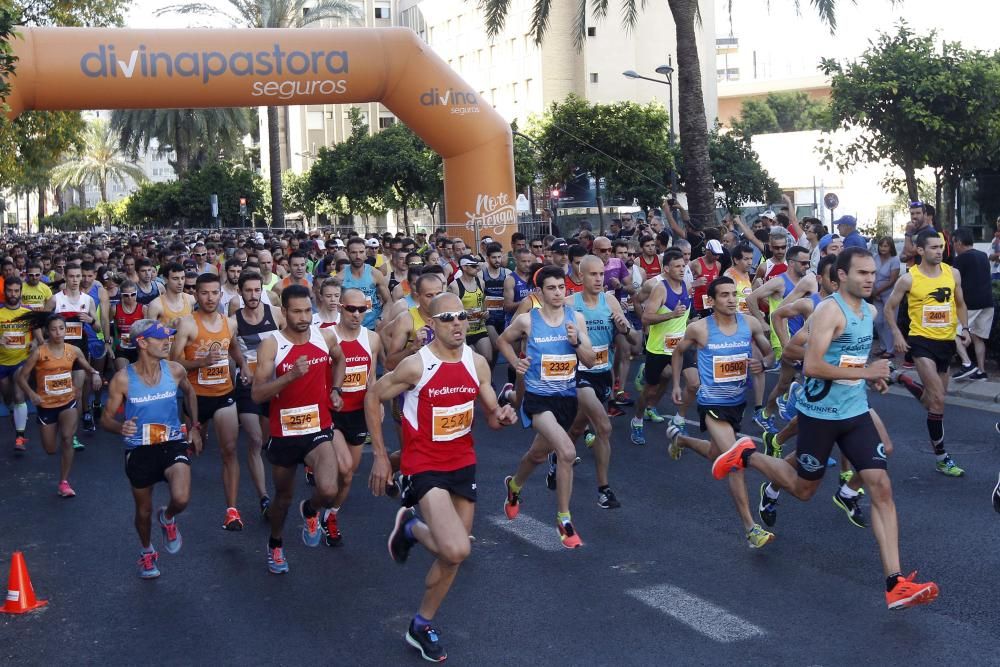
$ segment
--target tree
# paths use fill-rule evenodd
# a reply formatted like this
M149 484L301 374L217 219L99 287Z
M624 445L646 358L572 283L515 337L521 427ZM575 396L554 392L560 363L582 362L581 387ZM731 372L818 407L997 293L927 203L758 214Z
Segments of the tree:
M751 146L749 139L737 133L725 133L717 126L709 145L712 168L717 193L716 198L718 205L729 211L736 211L749 202L766 202L780 200L781 192L777 183L760 164L758 156Z
M382 184L376 182L367 171L368 166L376 161L369 153L371 148L369 128L357 107L352 107L348 113L352 131L348 139L329 148L323 147L319 149L317 158L309 171L309 197L320 202L329 202L328 208L336 214L348 216L361 215L367 217L384 213L387 209L387 195Z
M309 195L309 177L308 173L301 174L286 170L282 175L282 194L284 198L283 207L284 211L298 211L311 218L315 213L315 202Z
M218 16L225 18L233 24L251 28L298 28L320 21L356 15L357 10L350 0L228 0L229 7L223 9L204 2L192 2L164 7L157 11L158 15L173 13L189 15ZM270 106L266 109L267 117L272 221L283 225L284 215L282 203L278 107Z
M811 98L804 92L770 93L762 100L756 99L743 100L740 119L731 119L730 124L733 130L742 134L748 138L758 134L824 129L826 104Z
M366 166L363 162L358 166L371 175L373 187L386 193L386 203L392 208L402 209L405 233L410 234L409 210L422 203L434 216L435 209L443 194L443 183L440 157L428 148L425 143L403 124L395 124L367 139L370 147L362 155L370 160Z
M140 153L148 151L155 144L158 157L174 153L174 159L167 161L178 175L216 160L243 159L243 140L257 126L250 110L245 108L219 108L215 109L156 109L114 110L111 116L111 126L118 133L121 149L134 158Z
M539 148L534 138L519 131L517 121L513 120L511 124L513 139L513 146L515 191L522 192L535 182L538 175L538 154Z
M674 21L676 34L679 129L681 152L687 168L687 194L692 221L697 226L715 222L714 182L710 167L708 123L705 114L697 36L695 25L699 17L698 0L666 0ZM487 33L491 38L497 36L502 29L511 6L510 0L478 0L480 9L485 15ZM548 0L536 0L531 18L530 30L539 45L549 27L549 15L553 3ZM572 28L577 46L582 46L587 27L587 0L575 0L577 18ZM809 0L815 10L833 31L836 27L835 6L837 0ZM633 28L637 23L644 4L634 0L621 0L623 21L626 28ZM606 19L609 0L590 0L590 10L598 21ZM799 7L799 0L795 0L795 7Z
M823 144L824 159L843 170L855 164L886 160L902 171L908 197L913 201L919 198L916 170L928 166L933 167L937 178L953 189L959 177L980 168L997 164L1000 141L1000 55L962 49L958 43L945 42L938 46L935 32L918 36L903 22L894 34L881 33L857 61L844 67L830 58L822 61L821 70L832 78L830 111L833 127L844 130L857 129L861 132L843 147L835 147L831 140Z
M61 187L81 188L90 184L97 185L102 203L108 201L108 186L112 181L124 186L130 178L137 184L146 180L145 173L135 164L126 160L119 148L117 138L107 122L100 120L94 120L89 123L83 136L84 141L82 149L74 156L54 169L52 173L52 180Z

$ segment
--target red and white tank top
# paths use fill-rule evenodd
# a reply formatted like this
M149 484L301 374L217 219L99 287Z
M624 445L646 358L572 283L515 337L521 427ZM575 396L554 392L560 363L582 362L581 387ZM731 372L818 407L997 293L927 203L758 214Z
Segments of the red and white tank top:
M61 290L54 295L54 312L63 315L66 319L66 331L65 340L73 344L81 344L84 338L83 323L78 319L81 314L96 312L96 306L91 307L93 300L88 294L81 292L75 299L71 299Z
M433 354L429 346L424 346L418 353L424 369L420 380L404 394L403 413L403 442L401 468L402 474L411 475L429 471L453 471L476 463L471 431L475 402L479 388L472 349L464 345L461 362L444 362Z
M338 336L340 346L345 358L345 374L342 386L342 392L343 406L340 412L351 412L363 409L369 375L372 370L372 361L371 348L368 329L362 327L356 340L348 341Z
M705 310L709 308L708 301L708 285L720 276L721 263L717 260L711 268L701 256L695 260L698 264L701 271L700 276L706 280L705 284L694 288L693 301L695 310Z
M655 254L652 262L647 262L644 255L639 254L638 261L639 267L646 273L646 277L649 278L657 277L662 271L662 269L659 256Z
M294 344L279 331L272 334L277 344L274 373L276 379L292 370L297 359L305 355L309 365L307 373L290 384L270 400L270 436L275 437L286 437L307 436L329 428L332 423L328 406L330 390L328 380L330 369L330 351L322 334L317 329L309 327L310 338L305 344Z
M116 306L114 316L114 323L119 335L119 346L123 349L135 349L135 345L131 338L130 331L132 325L139 320L143 318L142 306L137 304L132 313L127 313L120 302Z

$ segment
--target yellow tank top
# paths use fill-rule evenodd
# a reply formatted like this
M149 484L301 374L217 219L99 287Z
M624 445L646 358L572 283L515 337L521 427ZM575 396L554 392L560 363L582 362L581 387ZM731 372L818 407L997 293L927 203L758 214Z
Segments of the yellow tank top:
M416 333L423 327L427 326L427 322L424 320L419 311L419 307L412 307L408 309L412 319L412 326L409 335L408 342L416 341Z
M0 365L7 366L15 366L26 360L30 352L32 335L27 322L13 322L14 319L31 311L24 306L14 309L3 306L0 310L0 358Z
M748 275L741 275L731 268L725 271L724 276L731 278L736 283L738 302L738 312L745 314L749 314L749 309L746 298L752 291L752 285Z
M477 278L476 290L472 291L468 290L463 283L459 280L459 289L461 293L461 300L468 316L468 326L467 335L476 335L485 332L485 318L486 314L485 303L485 293Z
M914 265L909 271L912 278L912 284L908 297L908 311L911 322L909 332L911 336L917 336L934 340L952 340L956 337L957 313L955 302L955 283L951 265L942 262L940 275L934 278L929 277L923 273L920 265Z
M159 317L159 321L165 326L172 328L176 328L177 320L192 313L192 309L189 301L182 294L183 304L182 308L176 311L171 309L164 293L160 298L161 308L162 312Z

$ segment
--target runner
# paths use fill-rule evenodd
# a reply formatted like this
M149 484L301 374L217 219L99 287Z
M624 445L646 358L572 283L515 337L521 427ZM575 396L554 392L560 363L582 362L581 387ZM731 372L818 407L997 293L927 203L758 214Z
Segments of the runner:
M238 301L240 296L238 281L243 269L243 263L234 257L225 262L224 269L224 275L225 279L222 285L219 309L221 313L230 313L235 309L230 309L229 303L234 300Z
M340 276L343 289L353 288L360 289L366 296L368 309L363 325L370 330L375 330L380 321L383 305L390 303L390 296L388 291L386 274L365 263L366 255L366 245L364 240L358 237L353 237L347 243L347 252L351 263L345 267Z
M365 396L376 380L376 362L382 355L381 339L378 334L363 327L362 321L367 310L366 297L361 291L353 288L342 293L342 319L332 330L339 344L345 360L345 368L341 394L343 402L339 410L333 411L333 446L336 453L339 470L337 495L322 519L322 525L327 545L338 546L343 541L338 522L338 513L348 495L353 476L361 463L362 447L367 442L369 429L366 423L364 411Z
M21 299L24 306L33 310L43 310L46 303L52 296L52 292L48 285L42 282L43 271L40 264L34 261L28 263L26 269L24 282L22 286L22 292Z
M5 280L3 290L5 303L0 311L0 332L2 336L0 347L0 392L13 420L15 429L14 452L19 455L25 453L28 440L25 433L26 429L28 412L25 393L16 381L15 375L30 355L33 346L31 325L20 318L33 311L22 303L22 282L16 275Z
M93 261L83 261L81 265L81 291L88 294L93 300L96 306L95 322L92 326L97 340L91 340L88 346L88 362L104 376L109 350L113 350L113 342L110 325L110 318L114 311L107 291L97 279L97 268ZM94 433L97 429L96 420L100 418L101 406L99 393L91 397L89 384L84 383L80 399L81 416L84 431Z
M682 435L678 424L671 422L667 429L670 457L677 460L685 447L710 460L748 438L737 439L737 430L742 423L746 402L746 394L751 388L749 373L759 372L761 366L768 367L774 363L774 356L762 325L754 319L738 313L738 296L735 282L729 277L719 277L707 286L705 306L712 309L712 314L691 324L674 350L672 363L673 399L678 406L684 399L680 383L683 362L678 363L678 355L682 355L691 347L697 347L697 365L700 382L697 398L701 429L708 432L709 441ZM729 492L736 506L749 548L762 548L774 539L774 535L752 520L743 473L729 478ZM763 362L752 355L754 344L762 354Z
M72 374L75 364L81 368L80 373L91 376L94 390L99 390L102 385L100 374L87 362L85 354L77 347L65 344L67 325L64 316L58 313L30 312L21 316L26 322L33 324L42 318L42 329L47 340L32 351L16 373L16 381L24 395L28 397L37 408L37 420L40 428L42 445L47 454L54 455L61 444L60 476L57 491L61 497L68 498L76 495L68 480L74 457L74 438L79 416L77 409L77 392ZM28 379L33 371L37 392L29 386Z
M242 374L249 374L249 369L228 321L217 309L221 294L220 277L212 273L204 273L197 278L196 285L197 311L180 319L170 356L172 361L178 362L188 371L188 378L197 396L199 422L195 425L201 429L204 442L208 422L213 420L223 465L223 485L227 507L223 528L229 531L241 531L244 524L236 506L240 472L236 451L239 425L229 364L230 356Z
M720 261L723 251L721 243L716 239L711 239L706 243L704 256L698 258L691 262L691 269L695 280L694 285L693 303L696 316L703 318L711 314L711 310L707 305L707 286L713 282L720 274L722 269Z
M167 265L165 273L167 279L165 291L151 302L147 310L147 318L156 319L166 327L178 329L181 319L190 315L196 302L196 296L185 292L185 270L180 263L172 263Z
M520 407L524 428L533 427L537 435L521 460L515 475L505 478L506 499L504 507L508 520L516 518L520 509L520 493L529 476L538 465L546 462L549 452L554 451L557 458L557 528L562 545L567 548L581 547L583 543L572 522L569 505L572 491L573 467L576 456L574 445L567 432L575 419L578 408L576 396L576 372L577 360L589 368L597 365L597 356L591 345L583 316L565 304L565 273L556 267L544 266L535 275L535 282L540 288L542 307L516 317L499 339L500 352L524 379L525 391ZM520 359L513 345L525 340L525 357Z
M505 313L504 330L509 327L520 304L532 291L530 268L535 261L535 257L528 248L522 247L514 249L514 257L515 267L508 275L504 282L504 309ZM507 383L501 388L499 395L503 401L506 394L513 391L516 380L516 375L514 366L508 366L507 373ZM498 337L497 342L498 351L500 345Z
M492 242L486 245L486 264L483 268L482 276L485 294L485 304L487 311L486 329L488 333L494 357L488 359L491 363L491 367L495 366L497 353L497 339L504 328L504 285L509 272L504 266L504 256L502 246L498 243Z
M289 256L289 267L290 271L289 275L279 281L271 291L280 299L280 295L285 288L293 284L304 286L308 288L312 286L312 276L307 272L306 255L300 252L296 251Z
M328 277L322 280L319 287L318 310L313 314L312 325L321 328L333 327L340 319L340 303L342 290L339 278Z
M163 288L161 284L155 280L155 273L154 266L151 260L147 258L141 258L136 261L135 265L138 278L137 281L137 300L139 304L147 306L153 302L163 292Z
M122 284L120 290L121 301L115 308L112 321L115 344L115 362L116 370L121 370L131 363L135 363L138 359L138 349L131 337L131 328L134 323L146 318L145 312L147 307L138 303L137 298L138 291L136 283L127 279Z
M153 488L157 482L167 482L170 498L169 503L159 508L155 516L163 534L163 548L170 554L177 554L183 544L175 518L187 507L190 496L191 479L189 451L200 454L202 446L199 432L194 426L197 422L197 400L183 367L167 360L170 348L169 339L174 332L153 319L141 319L130 326L137 360L115 374L109 386L107 408L102 414L101 425L105 430L121 435L125 445L125 467L135 502L135 526L141 546L138 568L140 579L159 577L158 554L151 544L151 529L153 510ZM183 427L178 414L178 392L183 393L185 407L191 421ZM124 422L113 417L124 404Z
M282 314L287 324L279 331L264 339L257 348L258 360L251 392L252 398L257 403L269 402L270 437L265 450L272 469L275 497L269 511L270 527L267 554L268 570L274 574L288 573L289 568L284 556L282 533L287 513L293 498L296 467L307 463L315 472L315 488L311 497L299 503L299 512L303 519L302 538L307 547L317 547L322 539L319 511L332 505L337 493L337 457L332 445L331 418L327 402L338 408L342 405L340 385L328 383L332 358L334 383L343 378L343 358L331 329L321 330L311 326L312 312L308 287L292 285L282 291Z
M485 303L486 297L482 281L480 277L480 269L478 260L471 255L466 254L459 258L460 273L447 289L457 295L465 306L468 317L468 337L466 343L487 360L492 362L493 356L493 348L491 340L486 328L486 319L487 313Z
M859 473L871 497L873 532L878 544L886 581L886 602L890 611L932 602L938 595L937 584L914 582L915 572L904 578L900 566L897 519L885 457L890 453L880 439L868 407L866 381L880 392L886 392L890 366L885 359L866 365L872 341L874 309L864 301L872 291L876 272L874 260L865 249L847 247L838 257L837 266L841 289L816 309L809 323L809 338L804 365L806 379L805 400L798 403L800 436L795 467L786 461L758 454L750 438L742 438L717 457L713 465L713 476L719 479L750 466L767 476L773 485L786 490L801 500L809 500L818 489L826 468L825 462L835 443Z
M956 465L944 447L944 409L949 377L949 364L955 352L956 334L965 346L969 345L968 318L959 272L943 261L945 243L940 234L933 229L920 232L914 241L919 262L898 279L885 306L885 317L893 335L896 353L911 353L920 379L919 385L907 376L898 376L900 381L921 401L928 411L926 425L936 459L936 470L946 476L957 477L964 475L964 470ZM905 339L894 317L890 318L904 297L908 298L909 336Z
M640 269L644 271L646 279L658 277L662 271L660 260L656 248L656 239L652 236L644 235L639 237L639 243L641 254L636 258Z
M416 354L402 361L395 369L378 380L365 397L365 414L370 428L374 460L368 485L375 495L383 495L392 471L381 427L381 403L405 395L402 508L398 512L387 545L393 561L404 564L413 545L419 542L436 557L426 579L426 589L421 602L404 638L428 661L443 662L448 656L433 625L434 617L456 577L459 566L471 553L470 539L476 499L475 456L471 431L474 417L473 403L478 397L492 429L517 422L511 406L499 407L491 385L489 363L465 344L468 320L461 301L453 294L442 294L431 300L430 311L433 340ZM418 507L423 518L418 518L414 507Z
M261 276L265 294L272 292L275 286L281 278L277 274L272 272L274 265L273 255L267 250L257 250L258 269Z
M269 431L269 412L267 404L259 404L251 398L251 388L257 363L257 351L262 341L284 326L282 315L264 301L262 278L258 273L249 271L240 275L238 283L241 302L245 305L228 318L229 331L234 331L247 367L245 373L237 367L238 380L235 384L235 396L239 425L247 438L247 462L250 476L258 497L261 518L267 520L271 500L267 492L264 464L261 454L263 445L263 434Z

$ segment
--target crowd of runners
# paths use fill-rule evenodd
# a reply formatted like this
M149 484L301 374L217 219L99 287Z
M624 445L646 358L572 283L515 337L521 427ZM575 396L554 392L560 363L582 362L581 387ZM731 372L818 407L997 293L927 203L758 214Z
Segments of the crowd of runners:
M966 304L960 273L946 262L946 238L923 220L926 207L914 202L904 250L910 269L878 300L878 255L857 244L850 219L831 235L819 220L766 212L751 224L728 216L718 228L694 230L678 202L665 199L661 210L618 220L607 237L583 229L567 236L513 234L506 245L484 236L478 248L445 234L360 236L294 232L267 235L251 230L175 234L46 235L7 239L0 280L5 306L0 312L0 386L14 426L13 450L20 455L29 447L29 401L43 450L59 457L59 496L87 493L86 481L71 483L74 455L86 447L80 435L101 428L121 436L140 546L138 575L150 579L160 574L151 528L160 528L162 550L175 555L183 545L178 519L191 500L191 461L210 441L221 457L224 505L216 508L224 530L243 531L246 511L236 503L244 465L260 504L252 510L270 525L265 566L274 574L289 572L283 532L297 482L312 485L311 495L295 508L305 546L341 545L340 515L368 445L372 456L367 486L374 495L401 498L387 541L390 558L402 564L417 543L435 555L423 597L404 638L430 661L447 657L433 619L469 550L477 494L473 422L477 416L494 428L531 429L522 458L512 462L502 490L484 490L484 498L516 522L532 473L541 466L556 503L552 536L568 549L583 547L585 530L572 516L574 467L580 442L592 453L598 487L576 494L612 511L628 504L611 487L612 418L629 416L629 439L613 446L658 446L676 461L687 449L706 459L715 479L725 479L746 545L759 550L774 540L781 491L806 501L815 494L829 465L839 466L839 487L831 500L853 526L872 529L881 558L889 610L934 601L939 588L904 574L899 551L897 518L887 466L893 440L866 397L896 381L921 401L927 410L928 466L951 478L963 474L944 446L944 399L957 342L982 332L983 322ZM739 434L748 404L764 445ZM163 481L169 488L169 504L153 508L153 487ZM746 468L764 475L754 499L747 489ZM772 391L766 392L765 373L775 372ZM993 502L1000 512L1000 483Z

